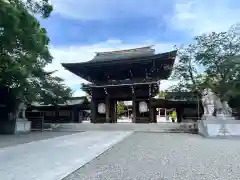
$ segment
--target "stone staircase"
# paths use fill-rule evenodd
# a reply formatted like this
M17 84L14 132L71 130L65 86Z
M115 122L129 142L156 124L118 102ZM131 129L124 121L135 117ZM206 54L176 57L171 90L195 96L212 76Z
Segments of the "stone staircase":
M108 123L100 124L83 123L79 124L69 123L65 124L59 124L59 127L55 130L62 131L78 132L85 131L125 131L146 132L158 132L185 133L197 133L197 127L195 123L157 123L143 124L127 123L107 124Z

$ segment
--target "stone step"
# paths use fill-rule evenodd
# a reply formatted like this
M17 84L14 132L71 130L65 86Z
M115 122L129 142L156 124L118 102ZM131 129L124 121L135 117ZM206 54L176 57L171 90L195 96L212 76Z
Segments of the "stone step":
M154 132L192 132L196 131L196 126L192 123L171 123L151 124L89 124L74 124L70 123L72 124L60 124L58 129L56 130L63 131L125 131Z

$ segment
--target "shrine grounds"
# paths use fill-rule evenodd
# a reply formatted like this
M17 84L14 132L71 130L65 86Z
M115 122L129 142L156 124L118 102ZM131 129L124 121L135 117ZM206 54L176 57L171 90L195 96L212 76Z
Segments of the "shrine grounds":
M143 133L134 133L129 137L83 167L73 173L63 180L77 180L81 179L88 180L124 180L196 180L235 180L240 179L240 145L239 140L204 139L203 137L191 134L179 134Z
M23 135L17 143L13 141L14 137L9 137L5 136L7 140L13 143L3 143L4 139L0 137L0 179L7 180L20 180L24 179L35 180L102 180L197 180L235 180L240 179L240 146L239 139L206 139L196 134L178 133L152 133L146 132L92 131L90 132L75 133L59 132L44 132L41 137L41 133L35 133L32 140L29 135L25 135L27 140L23 141Z

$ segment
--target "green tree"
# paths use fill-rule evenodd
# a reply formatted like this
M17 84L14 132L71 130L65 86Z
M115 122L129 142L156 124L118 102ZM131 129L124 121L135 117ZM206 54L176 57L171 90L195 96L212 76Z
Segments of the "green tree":
M91 90L89 82L88 84L86 83L82 83L81 86L81 90L87 94L87 95L91 96Z
M118 118L122 116L123 115L125 111L125 107L124 103L118 103L117 106L117 116Z
M65 87L62 82L64 81L59 78L52 76L52 72L46 72L43 70L46 65L52 62L52 57L48 49L49 41L46 30L40 26L40 24L34 15L39 15L43 18L49 17L52 11L52 7L47 0L28 0L24 1L20 0L2 0L0 3L0 77L0 85L10 89L19 101L26 100L30 102L34 100L41 100L45 101L51 99L55 99L61 96L65 97L66 94L71 95L69 88Z
M44 102L47 104L51 104L55 105L60 104L66 102L69 98L70 95L71 97L73 93L71 89L64 84L62 79L58 77L54 77L49 75L48 76L43 83L43 86L40 92L39 97L39 101Z
M237 57L240 51L240 36L237 32L235 27L232 27L229 31L225 32L217 33L212 33L208 35L204 35L197 38L197 46L201 48L196 54L196 61L204 66L206 70L207 77L205 81L205 85L209 86L213 91L217 93L222 100L226 100L228 101L231 96L235 96L239 93L236 88L236 84L238 83L238 79L240 71L240 58Z
M171 74L171 79L175 79L179 80L178 84L174 85L169 88L172 91L193 91L197 88L199 83L201 83L202 76L201 75L197 68L198 64L196 64L196 60L195 58L197 50L198 47L194 44L190 44L186 46L182 45L177 49L178 51L179 62L174 66L172 76Z
M158 98L162 98L165 99L167 95L167 92L163 91L160 91L158 94Z
M38 101L43 102L46 104L51 104L53 105L56 112L60 111L59 110L59 104L62 104L66 102L72 94L73 93L71 89L63 84L63 80L62 79L58 77L54 77L49 74L50 75L47 75L45 80L43 81L43 85L41 90L39 94L38 93L39 98ZM57 118L57 116L54 117ZM56 118L55 120L57 120Z
M81 90L86 93L86 95L89 101L90 100L91 100L92 97L90 85L89 83L82 83L81 86Z
M229 31L225 32L216 33L204 34L195 38L193 43L187 46L181 46L179 49L179 62L174 68L172 78L180 80L179 84L175 85L175 87L171 87L171 89L175 89L177 87L181 87L182 90L189 91L195 91L200 92L204 88L211 88L222 100L226 100L228 101L230 97L235 96L239 92L236 88L237 81L237 77L239 77L240 67L240 59L235 57L240 53L240 35L236 32L236 28L232 27Z

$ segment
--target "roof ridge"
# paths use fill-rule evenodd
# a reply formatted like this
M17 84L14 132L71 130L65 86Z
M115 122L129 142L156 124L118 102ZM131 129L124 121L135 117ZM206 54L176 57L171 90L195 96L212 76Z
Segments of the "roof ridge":
M115 53L119 53L130 52L128 53L133 52L137 50L147 49L156 50L154 49L150 49L155 45L150 45L152 46L148 46L136 48L127 49L121 50L110 51L102 52L96 52L96 55L113 54Z

